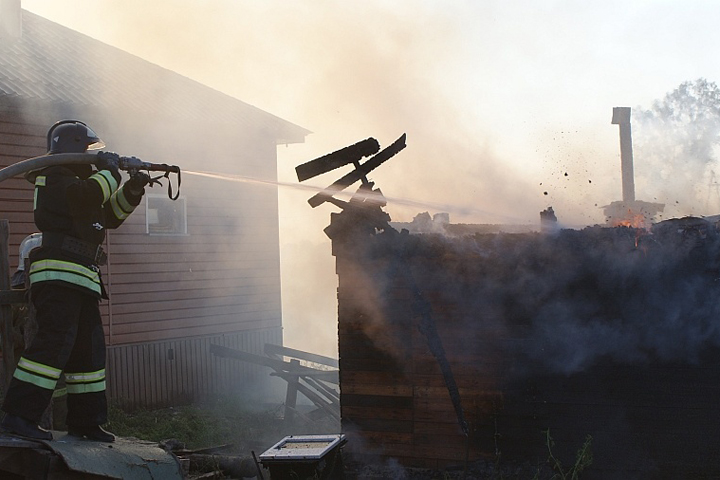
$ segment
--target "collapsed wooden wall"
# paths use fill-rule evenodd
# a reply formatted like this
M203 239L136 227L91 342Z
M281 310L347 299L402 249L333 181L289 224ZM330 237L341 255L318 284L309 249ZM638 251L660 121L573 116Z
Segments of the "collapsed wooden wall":
M451 238L439 235L405 235L388 228L381 232L357 227L366 216L348 222L349 209L334 217L330 230L339 280L339 348L342 426L349 439L347 451L360 459L394 459L407 466L440 467L479 460L544 464L548 457L546 431L555 439L554 453L568 466L588 435L592 436L593 467L583 478L686 478L720 474L720 440L714 431L719 419L720 331L717 326L720 246L715 226L698 219L666 222L650 233L628 228L591 228L554 234L506 234ZM423 305L428 308L458 389L470 435L463 434L437 357L431 353Z

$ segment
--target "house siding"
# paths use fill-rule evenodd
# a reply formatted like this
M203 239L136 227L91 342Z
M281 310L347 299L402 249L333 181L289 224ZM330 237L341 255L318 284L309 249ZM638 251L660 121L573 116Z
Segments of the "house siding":
M210 346L214 344L262 355L265 343L281 344L282 334L279 328L252 330L221 335L179 339L157 342L108 347L108 396L124 408L130 409L167 406L204 400L211 396L219 394L231 395L243 392L247 386L260 384L267 376L266 368L229 358L214 357L210 352Z
M109 321L109 341L112 345L225 333L239 330L281 327L280 267L277 227L277 210L253 207L262 202L262 196L245 193L243 184L220 182L191 176L183 183L181 192L186 197L188 234L176 236L156 236L146 234L144 203L140 206L121 228L109 234L108 245L110 260L106 277L111 293L111 317Z
M12 269L18 265L18 247L23 238L30 233L36 231L33 218L32 206L33 196L33 186L22 177L7 180L3 182L0 191L0 210L2 218L9 221L10 236L9 240L10 248L10 263ZM16 115L0 109L0 169L19 161L39 155L44 153L46 127L20 120Z
M119 229L108 232L105 247L109 254L109 262L101 271L111 298L100 303L109 351L108 371L112 383L108 390L110 400L127 399L128 405L148 407L199 398L226 385L224 380L207 380L224 375L235 383L258 373L241 365L226 366L208 357L207 343L209 338L238 339L229 346L244 345L260 353L265 341L282 345L282 328L277 190L271 186L211 179L185 174L182 179L181 192L187 204L187 234L175 236L147 235L146 229L145 199ZM59 113L51 108L21 115L19 109L0 106L0 168L45 153L46 129L58 118ZM21 177L4 181L0 187L0 217L10 221L10 266L15 270L19 244L26 235L36 231L32 210L33 186ZM254 154L246 159L226 160L215 170L258 177L275 174L276 165L275 146L271 137L256 134L243 147ZM109 145L125 154L132 154L132 136L104 135L103 121L96 114L67 113L63 116L86 119ZM160 151L146 154L156 162L171 158L183 168L198 169L205 159L184 158L180 144L175 151ZM147 361L160 361L159 350L168 348L184 353L173 364L155 366L143 374ZM167 184L165 179L162 186L147 190L151 193L167 195ZM202 368L222 368L220 373L199 373Z

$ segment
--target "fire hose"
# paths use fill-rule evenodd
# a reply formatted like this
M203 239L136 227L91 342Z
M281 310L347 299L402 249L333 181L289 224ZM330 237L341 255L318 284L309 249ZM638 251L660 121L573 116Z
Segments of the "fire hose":
M79 164L96 164L98 158L95 153L59 153L57 154L48 154L23 160L0 170L0 183L10 178L23 174L30 180L34 180L32 173L53 166ZM179 167L174 165L152 163L143 161L135 157L124 157L120 156L117 164L118 169L125 171L132 175L140 171L155 172L161 172L165 174L151 179L150 186L154 183L160 184L159 179L163 177L168 179L168 197L172 200L179 198L181 178L181 172ZM174 172L177 176L177 192L173 195L172 186L168 176Z

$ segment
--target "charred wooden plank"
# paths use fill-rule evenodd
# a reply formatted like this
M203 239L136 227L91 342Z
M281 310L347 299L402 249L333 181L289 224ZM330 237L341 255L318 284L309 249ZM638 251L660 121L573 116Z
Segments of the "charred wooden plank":
M338 384L338 371L326 371L300 365L296 365L291 363L238 350L213 344L210 347L211 353L217 356L233 358L269 367L279 372L288 372L288 373L312 377L319 380L324 380Z
M350 163L358 162L361 158L377 153L380 148L379 142L375 139L371 137L357 143L328 154L300 165L296 167L297 178L300 182L330 171Z
M389 159L406 147L405 141L407 134L403 134L398 140L361 165L335 182L323 191L315 195L308 200L308 203L314 208L322 204L330 197L346 188L364 177L370 172Z
M337 360L332 358L282 346L271 344L265 344L264 351L267 355L278 355L291 357L337 368L339 366Z

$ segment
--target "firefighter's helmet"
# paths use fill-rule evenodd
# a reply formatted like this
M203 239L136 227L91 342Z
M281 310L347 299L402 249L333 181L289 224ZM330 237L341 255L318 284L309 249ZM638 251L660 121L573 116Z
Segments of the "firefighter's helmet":
M92 129L88 127L85 123L77 120L63 120L54 124L49 130L47 136L47 143L48 153L52 154L61 153L84 153L88 150L103 148L105 144Z

